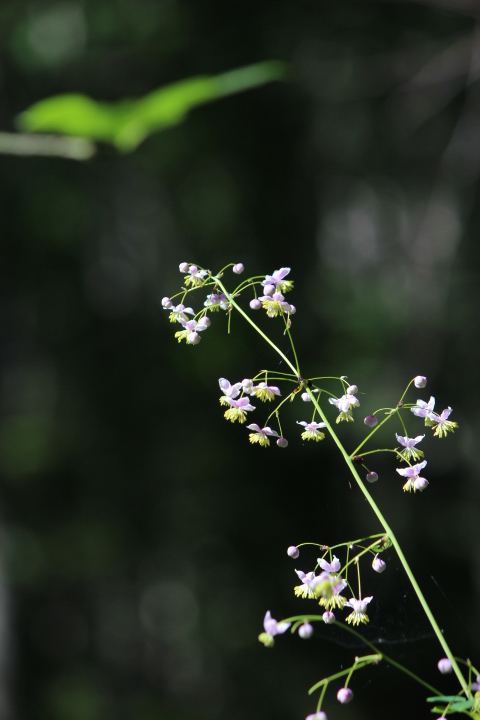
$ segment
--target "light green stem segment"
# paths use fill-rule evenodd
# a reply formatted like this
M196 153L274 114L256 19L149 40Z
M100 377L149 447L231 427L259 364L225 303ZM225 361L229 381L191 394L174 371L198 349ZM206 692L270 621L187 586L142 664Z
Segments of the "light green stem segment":
M310 388L305 387L317 411L342 455L349 469L380 523L385 533L390 539L397 553L399 559L414 589L416 594L438 640L450 662L462 688L468 698L472 697L471 691L444 637L409 566L398 541L389 525L361 479L353 463L352 459L346 451L333 429ZM229 299L230 303L280 356L292 370L297 378L300 373L279 348L268 338L235 301L219 279L215 277L215 281Z

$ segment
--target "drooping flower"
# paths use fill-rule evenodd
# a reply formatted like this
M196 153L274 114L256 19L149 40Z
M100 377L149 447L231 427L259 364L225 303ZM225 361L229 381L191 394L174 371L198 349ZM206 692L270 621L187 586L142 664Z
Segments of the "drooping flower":
M242 263L238 263L234 265L232 269L235 274L241 274L244 270L244 266Z
M219 378L219 384L220 388L224 395L220 397L220 404L225 406L230 404L229 400L237 398L240 393L242 389L242 383L236 383L232 386L226 378Z
M315 422L308 423L305 421L297 421L297 423L305 427L305 431L301 433L302 440L312 440L319 441L325 439L325 434L319 431L319 428L323 428L327 425L323 422L319 423Z
M339 410L339 414L336 420L337 424L342 421L353 422L352 411L352 407L358 407L360 404L357 398L352 394L346 394L338 399L333 398L329 398L329 403L333 404Z
M341 563L339 559L334 555L331 564L323 558L318 558L317 561L322 570L331 574L336 574L340 571L341 567Z
M299 549L295 546L289 546L287 550L287 553L290 557L294 559L298 558L298 557L300 553Z
M268 427L260 428L258 424L254 423L246 427L253 431L249 436L250 442L253 444L257 443L261 446L266 447L270 445L269 437L279 437L278 433L272 430Z
M296 574L303 583L301 585L295 586L294 590L296 597L309 598L316 598L315 590L316 582L318 578L313 571L311 572L305 573L302 571L295 570Z
M264 620L264 628L265 632L261 633L258 638L266 647L272 647L274 644L274 637L285 632L289 628L291 624L290 622L278 622L272 618L270 611L267 611Z
M452 665L451 661L447 658L441 658L438 663L437 666L439 670L442 674L448 674L452 672Z
M338 575L331 575L326 572L322 572L315 582L315 595L320 598L318 603L327 610L331 610L337 608L342 609L346 602L346 598L340 594L347 585L346 581Z
M265 295L259 298L262 304L262 306L266 311L268 317L273 318L279 315L287 314L291 312L291 305L284 300L284 296L279 292L275 292L272 297Z
M419 476L420 471L427 465L427 460L407 468L397 468L396 470L401 476L409 478L403 487L403 490L410 492L422 491L428 486L428 481L424 478Z
M435 427L434 436L441 437L445 436L449 431L454 432L455 428L458 428L458 423L447 420L453 410L450 406L439 415L433 412L428 414L428 420L430 421L430 425Z
M287 292L293 288L293 281L285 281L284 279L290 272L291 268L281 268L275 271L272 275L266 275L264 280L262 282L262 286L266 287L272 285L280 292Z
M366 610L367 606L370 602L374 596L370 596L362 599L358 599L352 598L344 605L352 608L352 613L345 619L349 624L358 625L361 623L368 623L369 621L368 615L366 614Z
M226 398L227 403L231 407L224 413L224 417L228 420L232 422L238 421L240 424L246 421L246 413L255 410L255 407L251 405L247 397L242 397L237 400L230 398Z
M299 636L303 639L307 639L311 637L313 634L314 630L313 626L309 623L305 621L302 625L299 626L298 632Z
M386 563L380 558L376 555L373 560L372 562L372 566L374 570L378 573L383 573L386 568Z
M396 434L397 441L404 447L404 450L398 452L398 455L407 462L411 460L419 460L423 457L424 453L420 450L415 447L426 435L417 436L414 438L408 438L408 436L403 437Z
M434 407L435 403L435 399L432 395L428 403L421 400L417 400L417 404L411 408L412 413L416 416L422 418L427 418L428 415L433 412Z
M414 383L415 387L420 389L425 387L427 383L427 377L423 376L416 376L414 379Z
M179 318L179 322L184 327L184 331L179 331L175 333L175 337L180 343L184 338L187 344L191 344L194 345L199 343L201 339L198 332L205 330L206 326L201 324L194 320L184 320L183 318Z
M340 703L345 704L350 703L353 698L353 691L349 688L344 687L340 689L337 693L337 699Z
M279 396L281 395L279 388L275 386L269 386L264 382L260 382L258 385L254 386L250 394L254 395L263 402L267 401L271 401L276 395Z
M223 291L221 294L213 293L207 296L204 306L209 308L213 312L218 311L221 309L226 311L229 307L229 303L228 299Z
M186 307L181 303L173 308L170 313L169 318L170 322L179 322L182 320L188 321L188 318L187 314L193 315L195 314L192 308Z
M203 284L205 279L208 275L208 272L205 270L199 270L196 265L190 265L187 272L185 280L185 284L188 288L189 284L193 287L197 287Z

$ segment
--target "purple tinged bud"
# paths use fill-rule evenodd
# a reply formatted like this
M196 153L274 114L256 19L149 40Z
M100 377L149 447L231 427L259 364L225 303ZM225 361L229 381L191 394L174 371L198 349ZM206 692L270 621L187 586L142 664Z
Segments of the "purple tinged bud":
M286 438L282 437L280 437L276 442L277 446L281 447L279 448L284 448L288 446L288 441Z
M251 309L256 310L261 309L262 305L261 301L257 299L252 299L249 304Z
M368 427L375 427L378 423L378 417L369 415L365 417L364 422Z
M264 295L268 295L271 296L275 291L275 285L270 285L272 284L264 286Z
M421 477L417 477L414 481L413 484L415 489L421 492L426 489L429 483L425 478Z
M179 268L180 272L185 273L187 273L189 269L189 264L184 262L185 263L180 263Z
M378 573L382 573L386 568L386 564L382 559L377 556L376 555L372 563L372 565L373 569Z
M204 316L199 320L198 325L201 327L206 328L210 327L211 323L211 320L206 316Z
M242 263L238 263L234 265L232 269L235 274L241 274L244 270L244 266Z
M312 714L308 715L305 720L327 720L327 716L323 711L319 711L319 712Z
M187 340L189 344L193 344L194 345L199 343L201 339L200 335L196 332L190 332L187 336Z
M419 388L423 388L426 386L427 382L427 378L424 376L416 376L414 379L414 383L415 387Z
M295 546L291 546L287 549L287 553L289 556L290 557L294 559L298 558L298 557L300 553L299 549Z
M439 670L442 674L448 674L452 672L452 665L451 661L447 658L443 658L438 662L437 666Z
M308 392L305 392L301 394L301 399L305 402L311 402L311 398Z
M350 688L346 688L344 687L339 690L337 694L337 699L340 703L345 704L350 703L353 698L353 693L351 689Z
M352 385L348 387L346 393L349 395L355 394L358 392L358 388L356 385Z
M296 313L296 307L294 305L290 304L290 307L289 314L292 315Z
M325 624L331 624L335 622L335 616L333 612L329 611L325 611L322 616L323 620Z
M366 480L370 483L373 483L377 481L378 479L378 475L376 472L372 471L373 472L369 472L366 476Z
M164 297L161 302L161 303L164 308L169 309L174 306L172 302L169 297Z
M306 622L299 627L298 632L299 636L303 639L307 639L311 637L314 631L313 627L310 623Z

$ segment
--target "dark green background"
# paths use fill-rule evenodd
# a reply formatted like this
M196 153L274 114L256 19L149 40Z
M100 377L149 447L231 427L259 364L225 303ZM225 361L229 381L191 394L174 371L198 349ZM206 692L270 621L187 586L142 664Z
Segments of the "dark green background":
M362 648L349 646L334 628L319 628L310 642L284 636L270 652L256 641L267 608L278 618L300 611L293 594L294 567L311 570L317 553L290 561L286 546L306 540L335 544L379 529L330 442L303 446L295 422L303 408L293 404L283 419L289 450L249 446L245 429L225 423L218 402L218 377L240 380L278 362L236 316L230 337L221 315L195 348L177 345L159 301L179 289L178 262L197 262L216 271L223 263L244 261L247 274L270 273L282 266L292 266L295 340L305 374L346 374L363 392L355 426L341 429L349 448L364 433L363 416L377 407L395 404L411 376L427 374L429 386L409 398L436 396L439 410L451 404L461 430L444 441L425 439L429 490L416 496L404 494L391 456L378 457L374 495L390 520L455 652L480 662L479 613L480 576L478 450L479 171L480 163L477 3L270 1L94 0L32 3L3 0L0 9L0 130L12 131L14 117L35 101L61 92L82 92L106 101L141 95L164 84L200 73L217 73L262 60L283 59L291 65L291 78L195 110L183 125L148 139L134 154L122 156L106 146L88 163L42 158L0 157L0 192L2 372L0 446L2 591L1 595L0 696L2 719L79 720L302 719L316 708L306 689L324 675L349 665ZM435 665L441 653L392 553L387 573L372 580L371 637L382 642L385 651L449 693L457 691L453 678L440 678ZM325 706L331 719L428 717L424 692L383 664L354 677L355 702L340 708L331 689Z

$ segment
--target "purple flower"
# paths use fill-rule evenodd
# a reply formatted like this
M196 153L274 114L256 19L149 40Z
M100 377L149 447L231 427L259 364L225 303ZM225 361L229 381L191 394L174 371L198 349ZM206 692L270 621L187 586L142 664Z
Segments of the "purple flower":
M319 428L323 428L327 425L323 422L319 423L315 422L308 423L305 421L297 421L297 423L305 427L305 431L301 433L302 440L313 440L317 441L324 440L325 434L319 431Z
M313 571L308 573L304 573L303 571L294 570L302 583L301 585L295 586L294 590L296 597L309 598L316 598L315 589L318 578Z
M337 424L342 421L353 422L352 411L352 407L358 407L360 404L357 398L352 394L346 394L338 399L333 398L329 398L329 403L333 404L339 411L339 415L336 420Z
M226 311L229 307L229 303L228 299L223 292L219 294L215 293L208 295L207 294L207 298L203 306L210 308L211 312L218 311L221 309Z
M306 622L305 622L299 627L298 632L299 636L303 639L307 639L311 637L314 631L313 627L310 623Z
M270 445L269 437L279 437L278 433L272 430L268 427L261 428L255 423L248 425L247 428L253 431L249 436L250 442L253 444L257 443L261 446L266 447Z
M258 310L262 307L262 303L256 298L254 299L252 299L249 304L251 309L256 310Z
M425 387L427 383L427 378L424 376L416 376L414 379L414 383L415 387L420 389Z
M225 406L230 404L229 400L237 398L240 393L242 389L242 383L236 383L232 386L226 378L219 378L219 384L220 388L224 395L220 399L220 404Z
M376 555L373 560L372 562L372 566L374 570L378 573L383 573L386 568L386 563L380 558Z
M241 274L244 270L244 266L242 263L238 263L234 265L232 269L235 274Z
M311 402L311 398L308 392L305 392L301 394L301 399L305 402Z
M260 382L258 385L254 386L250 394L255 396L263 402L267 401L271 401L275 395L280 396L281 393L278 387L274 386L269 386L264 382Z
M188 286L189 284L193 286L198 286L202 285L205 279L208 275L208 272L205 270L201 270L195 265L190 265L188 269L187 277L185 279L185 285Z
M439 670L442 674L448 674L452 672L452 665L451 661L447 658L443 658L438 662L437 666Z
M378 418L375 416L370 415L365 417L364 422L368 427L375 427L378 423Z
M367 472L366 479L369 483L373 483L377 481L378 479L378 474L374 471L372 471L368 473Z
M435 398L431 396L429 402L427 403L421 400L417 400L417 404L411 408L412 413L418 417L425 418L432 412L435 404Z
M180 343L184 338L187 344L191 344L194 345L199 343L201 339L198 333L207 328L201 325L194 320L184 320L183 318L179 318L179 322L185 329L174 334Z
M454 429L458 427L458 423L447 420L453 410L450 406L439 415L433 412L428 414L428 423L431 427L436 425L434 436L441 437L446 436L448 431L454 432ZM427 425L427 418L426 423Z
M294 559L298 558L298 557L300 553L299 549L295 546L289 546L287 550L287 553L290 557Z
M290 272L291 268L281 268L275 271L272 275L266 275L264 281L262 281L262 285L265 287L272 285L276 288L276 290L281 292L285 292L292 289L293 285L293 281L284 281L284 279Z
M346 688L344 687L339 690L337 694L337 699L340 703L345 704L349 703L353 698L353 693L351 689L350 688Z
M182 320L187 321L188 319L187 314L193 315L195 314L192 308L186 307L182 304L179 304L171 310L169 318L171 322L179 322Z
M255 407L250 404L248 397L243 397L237 400L224 396L227 404L231 407L224 413L224 417L231 422L239 421L241 423L245 422L246 418L246 413L255 410Z
M283 633L290 627L291 623L287 622L278 622L272 618L270 611L267 611L264 620L264 628L265 632L260 634L258 639L267 647L270 647L274 645L274 637L279 634Z
M409 478L403 487L404 491L412 492L422 491L427 487L428 483L426 479L419 476L420 471L428 464L426 460L411 467L405 468L397 468L396 470L401 476Z
M284 297L280 292L275 292L272 297L265 295L259 298L262 304L262 307L267 311L267 316L273 318L286 313L290 313L291 307L289 303L285 302Z
M398 453L399 457L400 457L407 462L411 460L419 460L423 457L424 453L420 450L416 449L416 445L424 439L425 435L417 436L414 438L408 438L408 436L403 437L396 434L397 441L404 447L404 450Z
M368 615L366 614L366 610L367 606L373 598L373 595L362 599L358 599L352 598L344 605L352 608L352 613L345 619L349 624L358 625L361 623L368 623L369 621Z
M288 441L287 439L283 437L279 437L276 442L277 446L278 446L281 448L286 448L288 445Z

